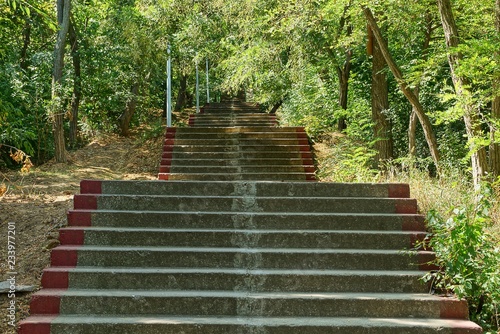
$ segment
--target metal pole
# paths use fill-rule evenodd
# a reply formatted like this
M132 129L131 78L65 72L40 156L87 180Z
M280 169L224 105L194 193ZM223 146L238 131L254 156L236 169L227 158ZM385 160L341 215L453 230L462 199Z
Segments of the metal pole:
M167 64L167 90L166 105L167 127L171 127L171 123L172 119L171 114L171 66L171 59L170 55L171 51L170 45L168 45L167 51L168 55Z
M199 77L198 62L198 58L196 61L196 112L199 113L200 111L199 91Z
M211 103L210 102L209 84L209 61L207 57L206 62L206 82L207 100L207 104Z

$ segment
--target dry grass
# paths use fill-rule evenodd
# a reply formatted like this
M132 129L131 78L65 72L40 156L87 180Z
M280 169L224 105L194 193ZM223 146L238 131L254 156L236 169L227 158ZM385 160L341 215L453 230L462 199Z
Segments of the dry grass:
M404 168L391 166L386 173L381 173L365 165L359 164L364 160L361 156L363 152L355 148L356 144L348 141L343 135L333 134L322 137L322 141L314 144L319 181L334 182L384 182L409 183L411 191L411 196L417 200L420 212L425 215L431 209L437 210L443 217L447 217L453 208L466 206L473 203L475 196L470 178L465 173L461 174L457 171L451 172L442 172L441 177L432 177L425 171L414 168ZM494 224L489 230L496 235L500 245L500 200L500 184L494 185L495 199L490 213ZM360 156L356 156L357 152Z

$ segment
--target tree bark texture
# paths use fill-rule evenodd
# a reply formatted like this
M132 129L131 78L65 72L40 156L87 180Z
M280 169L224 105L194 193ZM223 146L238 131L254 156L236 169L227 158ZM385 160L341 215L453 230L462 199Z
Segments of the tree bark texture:
M346 110L348 106L348 97L349 81L351 70L351 61L353 53L351 49L347 49L345 52L345 56L346 58L342 66L338 65L337 68L337 72L339 83L339 104L342 109ZM347 24L346 35L351 37L353 30L352 26L350 23L350 18L347 14L349 9L351 6L351 0L344 8L343 14L340 20L339 31L337 35L337 40L340 36L341 32ZM338 121L337 127L339 132L344 131L347 127L346 120L343 116Z
M65 113L63 104L61 103L62 97L61 88L64 63L64 57L66 40L68 33L70 21L71 0L57 0L57 17L59 28L54 53L54 63L52 83L52 101L53 109L51 112L55 149L55 158L57 162L67 162L65 143L64 130L63 126Z
M175 106L174 111L179 111L186 105L187 93L186 94L187 86L187 75L182 75L180 80L180 84L177 97Z
M342 67L337 67L337 71L339 82L339 105L343 110L347 110L348 104L348 97L349 81L351 69L352 50L346 50L346 59ZM338 131L341 132L347 128L346 119L343 117L338 120Z
M139 91L139 83L134 83L131 88L131 99L127 103L125 109L119 118L119 124L122 136L128 136L130 133L130 123L135 112L137 104L137 98Z
M389 107L388 96L388 84L385 70L387 66L381 51L381 46L376 39L373 43L372 68L372 82L371 91L372 113L372 117L374 124L374 135L376 139L375 148L378 152L375 158L378 165L393 158L392 124L385 114L384 114Z
M459 45L459 39L458 30L453 13L450 0L437 0L439 10L447 47L448 49L448 60L451 72L452 79L454 84L455 92L459 98L466 100L470 94L467 90L469 83L466 78L456 73L462 57L460 53L453 50ZM465 103L463 106L464 110L464 121L469 142L469 149L471 152L471 159L474 184L477 188L483 178L488 172L489 166L485 147L480 147L475 144L475 139L482 136L481 124L478 112L473 105Z
M383 38L382 34L370 9L365 6L364 11L365 15L372 30L374 35L374 58L377 48L380 48L380 52L385 62L386 62L398 83L401 90L411 104L418 118L423 129L427 144L434 162L438 168L439 166L439 155L437 141L431 123L422 106L418 98L410 88L404 79L401 71L393 59Z
M70 21L69 34L69 40L71 47L71 52L74 69L74 80L73 93L71 105L71 114L70 125L69 140L71 146L75 146L77 140L78 128L79 106L81 98L81 63L79 51L78 35L77 35L75 26L74 21Z
M500 73L497 72L494 78L493 87L494 94L493 95L491 122L492 124L490 127L490 138L491 142L490 147L490 171L492 175L495 179L500 176L500 143L496 142L500 140L499 135L499 129L497 128L500 121ZM499 35L500 33L500 0L496 0L495 5L495 20L496 30ZM498 62L500 60L500 52L497 52L495 56Z

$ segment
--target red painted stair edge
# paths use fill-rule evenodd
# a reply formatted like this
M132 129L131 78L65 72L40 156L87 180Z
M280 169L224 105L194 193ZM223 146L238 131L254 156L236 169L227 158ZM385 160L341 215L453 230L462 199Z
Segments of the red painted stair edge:
M51 324L54 319L59 315L55 314L51 315L37 316L36 318L32 319L29 318L20 322L18 330L18 334L50 334L51 330Z
M62 245L55 248L51 251L51 267L44 270L41 280L41 285L43 289L58 289L60 293L47 295L37 293L33 294L30 303L30 317L20 322L18 330L18 334L49 334L51 331L51 323L60 314L61 295L63 291L69 288L69 271L78 265L78 248L84 244L85 227L91 226L91 212L97 208L97 196L102 193L102 181L94 180L82 180L80 183L80 194L74 196L74 209L85 209L82 211L69 211L67 216L69 226L78 226L83 227L74 229L68 228L64 228L60 230L59 239Z

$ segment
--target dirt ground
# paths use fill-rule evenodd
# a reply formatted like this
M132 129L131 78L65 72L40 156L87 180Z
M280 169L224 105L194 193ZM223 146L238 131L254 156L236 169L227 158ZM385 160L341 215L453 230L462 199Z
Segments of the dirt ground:
M162 146L162 138L151 139L146 141L140 140L136 137L105 136L95 140L83 148L68 154L69 160L68 164L59 164L52 162L31 169L30 174L22 175L18 172L0 172L0 186L3 190L0 194L0 281L5 281L12 270L8 267L14 263L8 263L8 235L10 235L11 246L15 246L15 259L16 285L32 285L39 289L42 270L49 265L50 250L58 245L58 229L67 224L66 212L72 208L74 194L79 192L79 182L84 179L121 179L125 180L156 179L160 161ZM6 334L15 333L15 329L8 324L9 302L15 299L17 309L16 316L16 323L28 316L31 293L16 292L15 298L10 298L5 293L0 295L0 333ZM15 231L15 236L8 232Z

